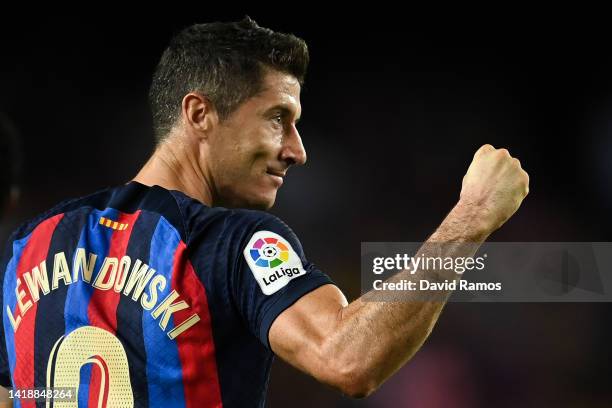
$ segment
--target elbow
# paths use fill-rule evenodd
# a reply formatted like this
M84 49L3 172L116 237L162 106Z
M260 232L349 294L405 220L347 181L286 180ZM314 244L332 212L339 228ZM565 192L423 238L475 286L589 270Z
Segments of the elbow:
M351 398L356 399L362 399L367 397L373 393L377 388L377 387L367 383L353 383L351 384L347 384L341 392L345 395Z
M351 398L358 399L365 398L374 393L380 384L374 377L371 370L367 370L361 362L350 363L333 359L329 359L327 372L329 375L325 382L338 390L343 394Z

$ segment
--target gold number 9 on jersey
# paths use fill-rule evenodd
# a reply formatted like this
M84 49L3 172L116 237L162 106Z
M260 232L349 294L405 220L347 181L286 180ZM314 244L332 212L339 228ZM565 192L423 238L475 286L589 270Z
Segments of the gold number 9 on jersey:
M132 408L134 404L132 390L130 381L128 359L122 344L113 334L101 328L90 326L83 326L66 335L59 338L53 347L47 365L47 388L73 388L77 390L77 398L71 401L47 401L46 407L78 407L78 389L80 382L80 370L86 364L95 364L101 372L99 388L98 408L114 407L121 408Z

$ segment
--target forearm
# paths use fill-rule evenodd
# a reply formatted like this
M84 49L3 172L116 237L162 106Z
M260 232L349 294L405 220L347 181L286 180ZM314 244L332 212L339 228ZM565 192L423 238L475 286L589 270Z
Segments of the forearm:
M9 408L13 406L12 402L9 398L9 394L7 389L3 387L0 386L0 408Z
M369 394L413 356L427 338L451 292L437 291L428 297L421 291L402 291L400 302L380 301L379 293L369 293L350 304L335 285L323 285L302 298L280 315L270 328L270 343L275 353L296 367L337 388L346 394L357 397ZM454 271L444 271L439 259L472 257L490 233L502 225L514 214L529 191L529 175L522 169L519 160L512 157L506 149L496 149L490 145L483 145L476 153L463 179L459 203L449 214L416 255L417 259L438 258L437 266L440 270L424 269L434 265L420 263L421 270L402 271L386 282L406 279L414 284L423 280L442 282L459 278Z
M450 294L449 291L437 291L434 301L423 301L423 294L403 292L400 302L388 302L365 300L365 295L340 310L337 323L332 333L325 341L323 353L331 358L353 376L352 380L367 390L373 390L402 366L421 346L431 331ZM419 251L417 256L451 258L473 256L478 248L490 233L470 205L458 204L449 214L440 226ZM391 282L406 279L417 281L421 279L435 279L436 271L420 269L416 271L403 271L386 281ZM445 245L429 245L433 243L440 243Z

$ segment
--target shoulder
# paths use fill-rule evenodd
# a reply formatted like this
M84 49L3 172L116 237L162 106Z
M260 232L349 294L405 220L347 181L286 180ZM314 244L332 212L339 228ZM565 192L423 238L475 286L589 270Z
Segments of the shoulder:
M243 209L231 209L220 207L209 207L194 199L178 191L170 191L175 199L184 222L188 245L193 244L203 235L222 235L224 238L241 241L251 236L259 230L268 230L283 235L289 235L292 239L296 235L281 219L272 214L263 211Z
M48 219L57 215L72 212L81 208L103 208L113 194L113 188L107 188L88 195L64 200L47 210L20 224L18 228L14 230L9 241L18 240L30 234L39 224Z

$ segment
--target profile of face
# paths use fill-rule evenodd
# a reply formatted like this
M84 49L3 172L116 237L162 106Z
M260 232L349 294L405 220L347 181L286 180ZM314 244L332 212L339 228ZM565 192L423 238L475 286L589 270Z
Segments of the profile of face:
M301 114L300 95L301 87L296 78L291 75L276 71L267 71L262 92L244 102L223 121L218 123L208 139L206 164L213 190L213 205L235 208L269 209L274 204L277 192L283 183L288 168L293 165L300 165L306 163L306 153L296 126Z

